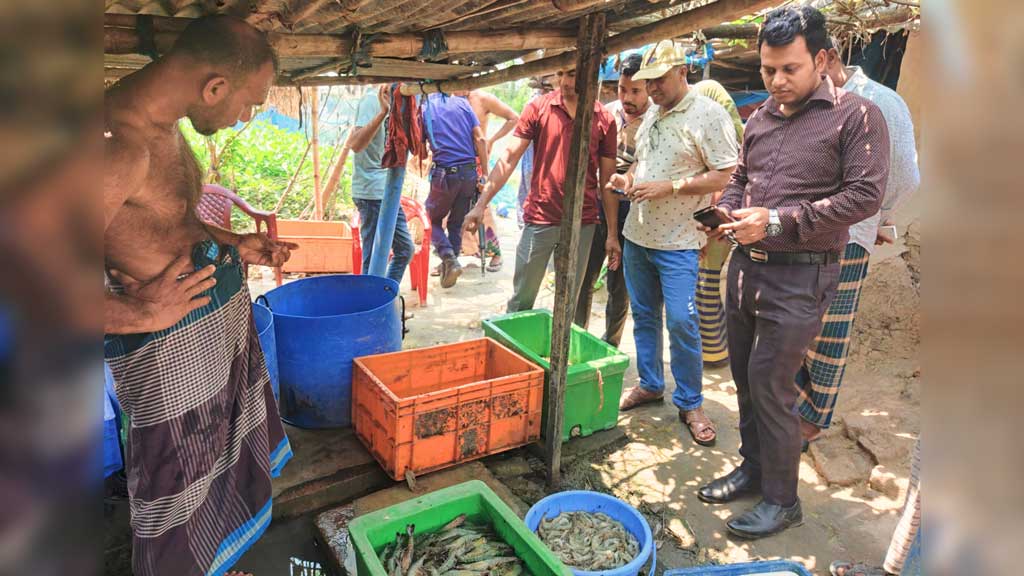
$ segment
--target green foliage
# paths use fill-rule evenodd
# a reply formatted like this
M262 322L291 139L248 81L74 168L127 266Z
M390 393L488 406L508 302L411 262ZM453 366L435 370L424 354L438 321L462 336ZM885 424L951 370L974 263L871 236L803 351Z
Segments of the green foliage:
M526 104L532 96L533 91L529 86L527 80L520 80L512 82L508 82L491 87L485 88L483 90L492 94L505 103L518 113L521 113Z
M223 130L211 137L220 156L218 169L220 184L234 191L257 209L270 211L274 209L303 156L308 142L303 134L280 129L269 122L257 121L240 133L238 129ZM278 213L280 218L297 218L313 199L313 176L312 155L311 151L303 164L299 177ZM207 175L205 182L215 181L213 175L209 173L210 160L206 137L195 132L190 123L185 120L180 123L181 129ZM336 208L350 204L351 155L332 202ZM326 184L332 163L341 146L324 145L322 141L320 148L322 186ZM242 230L251 228L252 220L236 209L232 214L233 229Z

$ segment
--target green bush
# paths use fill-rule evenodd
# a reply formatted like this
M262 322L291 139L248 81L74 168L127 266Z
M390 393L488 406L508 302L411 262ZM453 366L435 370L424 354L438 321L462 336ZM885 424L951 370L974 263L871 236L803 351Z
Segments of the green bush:
M301 160L308 143L304 134L282 130L269 122L260 120L242 131L234 128L220 131L212 137L220 156L218 169L220 184L234 191L257 209L271 211L276 206ZM280 218L297 218L310 203L313 195L313 175L312 152L303 164L299 177L278 213ZM209 173L210 156L205 137L195 132L188 120L182 120L180 127L206 174L205 182L215 182L214 175ZM352 158L350 154L338 187L331 201L336 215L340 208L351 206L350 186ZM329 176L330 162L336 158L337 146L321 144L320 149L322 186L326 185ZM253 221L236 209L232 214L233 228L237 230L250 229ZM223 149L230 140L230 147Z

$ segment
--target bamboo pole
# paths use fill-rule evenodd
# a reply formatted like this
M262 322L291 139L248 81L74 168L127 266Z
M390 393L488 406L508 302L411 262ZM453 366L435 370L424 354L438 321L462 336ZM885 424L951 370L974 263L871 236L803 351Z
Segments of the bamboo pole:
M714 25L779 4L779 0L718 0L720 1L687 11L675 16L613 36L607 40L607 53L616 53L641 46L665 38L671 38L709 26ZM401 91L405 95L443 91L449 93L459 90L469 90L572 68L576 59L576 51L572 50L555 56L507 68L494 73L427 84L407 84L402 86Z
M563 214L560 226L559 245L555 255L556 269L556 280L551 342L551 375L547 401L548 421L545 432L548 485L555 489L560 485L560 469L565 390L566 386L573 315L577 302L576 277L584 272L576 267L579 246L582 212L589 160L589 146L592 130L594 108L598 93L598 74L603 57L607 18L603 12L585 16L579 29L576 69L576 89L578 100L564 182Z
M309 154L312 144L311 140L307 145L307 146L294 173L282 195L279 199L273 210L274 213L279 212L283 206L285 200L293 188L299 176L305 161Z
M325 206L330 206L331 198L336 190L343 174L347 158L350 152L350 148L348 144L348 139L352 132L350 128L343 140L344 143L341 150L340 156L334 166L325 188L323 202Z
M320 173L319 138L319 88L313 86L311 97L311 122L312 136L311 140L314 176L314 186L313 195L315 203L314 214L313 220L321 220L323 216L323 199L321 198Z

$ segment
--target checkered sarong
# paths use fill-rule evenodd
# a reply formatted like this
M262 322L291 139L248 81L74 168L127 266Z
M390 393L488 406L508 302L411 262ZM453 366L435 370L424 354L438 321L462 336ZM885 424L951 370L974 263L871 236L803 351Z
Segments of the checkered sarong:
M849 242L841 262L840 278L836 294L823 319L822 331L808 350L803 364L796 376L796 382L800 390L799 413L804 420L821 428L829 428L840 386L845 370L853 323L858 306L863 281L867 273L870 254L863 247Z
M726 326L721 291L721 275L722 269L731 249L731 244L722 241L711 240L699 264L696 297L699 319L703 361L708 363L725 361L728 357Z
M113 374L117 396L130 421L127 446L127 469L133 539L133 574L140 576L175 575L222 576L266 529L271 519L271 477L277 475L292 453L279 418L236 251L230 247L227 261L216 266L216 286L207 292L212 302L186 316L175 326L154 333L112 336L105 340L105 356ZM219 253L204 242L193 258L198 269Z

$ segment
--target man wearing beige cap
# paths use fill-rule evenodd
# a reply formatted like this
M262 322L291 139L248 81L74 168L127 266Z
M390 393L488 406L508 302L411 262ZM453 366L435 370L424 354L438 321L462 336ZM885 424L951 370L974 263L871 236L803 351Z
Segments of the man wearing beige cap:
M613 176L610 188L603 193L608 225L607 251L613 268L623 262L633 316L640 384L626 392L619 407L623 410L662 400L665 387L663 363L663 329L668 328L672 374L676 385L672 400L695 442L706 447L715 444L717 430L702 409L702 357L696 294L699 252L706 241L691 214L710 204L710 195L725 187L738 159L738 142L731 118L721 105L689 88L686 78L686 57L683 47L664 39L644 54L640 69L632 79L645 80L653 105L647 112L636 136L636 162L627 174ZM625 246L620 248L617 229L618 199L613 188L624 189L632 205L624 227Z

